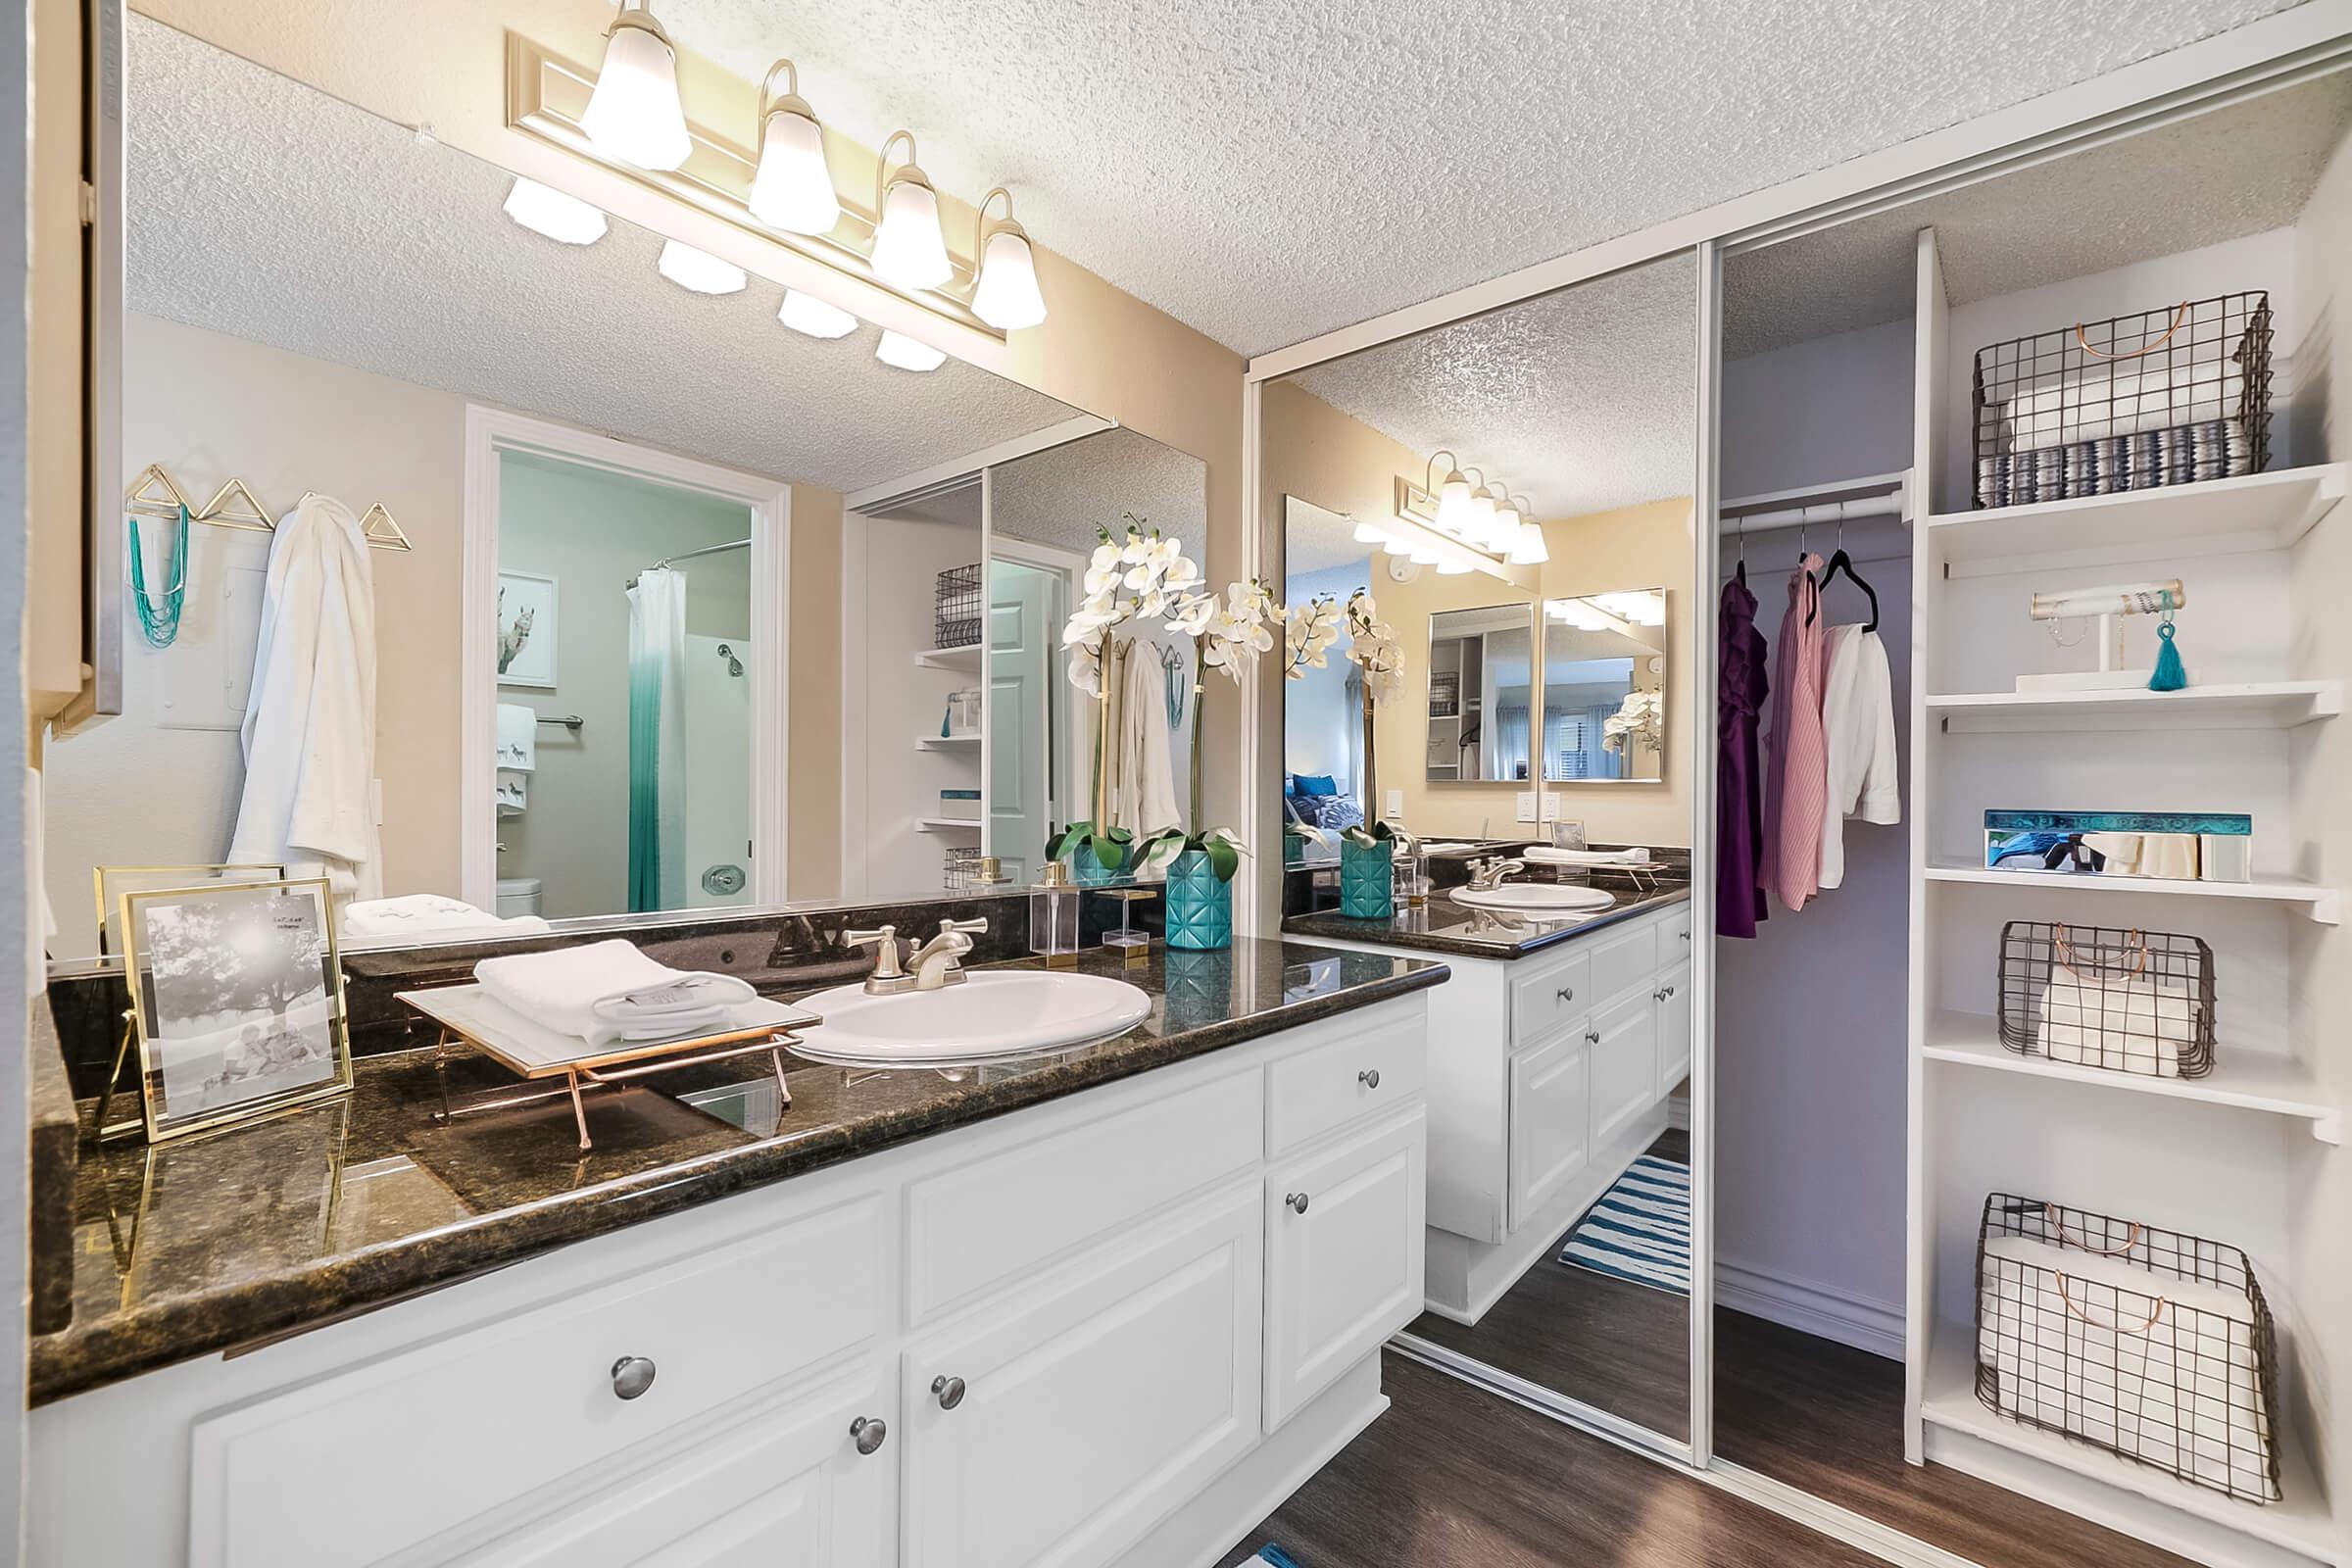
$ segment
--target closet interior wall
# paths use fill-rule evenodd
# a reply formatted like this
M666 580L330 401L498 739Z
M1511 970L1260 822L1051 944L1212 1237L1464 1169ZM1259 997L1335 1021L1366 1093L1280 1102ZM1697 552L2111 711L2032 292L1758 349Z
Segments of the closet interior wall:
M1904 1348L1906 988L1909 843L1907 827L1847 823L1844 883L1793 913L1774 900L1755 939L1716 939L1716 1298L1719 1304L1899 1360ZM1720 493L1734 499L1902 470L1911 463L1913 327L1901 320L1767 348L1726 362L1722 382ZM1908 759L1911 622L1909 530L1881 517L1845 524L1842 543L1878 593L1901 755ZM1777 639L1801 538L1795 527L1755 532L1744 540L1745 572L1768 647ZM1775 322L1742 318L1740 270L1757 262L1738 254L1726 260L1726 349L1772 340ZM1832 625L1863 616L1866 601L1842 580L1826 594L1823 612ZM1802 546L1827 559L1841 538L1836 523L1804 528ZM1717 559L1725 581L1742 558L1741 540L1725 535Z

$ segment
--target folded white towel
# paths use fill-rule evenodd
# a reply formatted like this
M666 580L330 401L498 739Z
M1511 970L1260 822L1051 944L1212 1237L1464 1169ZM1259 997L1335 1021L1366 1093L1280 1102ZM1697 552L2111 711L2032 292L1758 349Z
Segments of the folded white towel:
M599 1045L619 1040L681 1038L717 1021L731 1004L754 999L757 991L739 978L700 971L680 971L652 959L626 940L615 939L550 952L486 958L474 966L474 978L504 1005L544 1026Z
M2011 398L2002 412L2012 450L2021 451L2108 438L2236 416L2245 392L2242 368L2232 361L2206 359L2191 365L2171 366L2155 358L2103 365L2034 383Z
M528 806L529 773L501 767L496 774L496 799L499 812L503 817L520 814Z
M339 914L342 933L346 939L371 941L390 939L436 940L466 934L533 935L546 933L552 928L539 915L503 918L462 901L435 894L418 894L351 903Z
M2194 1009L2187 983L2134 973L2103 973L2055 961L2041 999L2040 1045L2049 1059L2163 1077L2179 1077L2181 1049L2195 1039Z
M496 706L496 763L500 768L529 771L535 768L535 749L537 733L537 714L535 709L523 705L501 703Z
M1547 845L1529 845L1522 853L1523 858L1535 861L1560 864L1601 866L1623 864L1647 864L1652 857L1647 848L1629 848L1609 851L1565 849Z

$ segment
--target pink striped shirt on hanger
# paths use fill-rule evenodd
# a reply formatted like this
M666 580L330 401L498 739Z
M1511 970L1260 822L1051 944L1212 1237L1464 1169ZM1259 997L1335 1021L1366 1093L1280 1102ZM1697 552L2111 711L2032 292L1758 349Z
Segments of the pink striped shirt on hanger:
M1821 618L1817 576L1824 560L1809 553L1789 578L1789 602L1774 643L1773 726L1766 739L1764 847L1758 884L1796 911L1819 893L1821 842L1828 809L1827 747L1823 719L1827 628Z

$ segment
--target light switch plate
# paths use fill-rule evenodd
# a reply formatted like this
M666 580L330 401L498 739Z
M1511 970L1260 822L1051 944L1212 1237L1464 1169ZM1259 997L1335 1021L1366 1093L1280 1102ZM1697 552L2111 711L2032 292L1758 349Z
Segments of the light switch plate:
M1402 789L1391 789L1384 792L1384 819L1393 821L1401 819L1404 810Z
M1516 792L1516 821L1533 824L1537 819L1538 797L1536 791Z

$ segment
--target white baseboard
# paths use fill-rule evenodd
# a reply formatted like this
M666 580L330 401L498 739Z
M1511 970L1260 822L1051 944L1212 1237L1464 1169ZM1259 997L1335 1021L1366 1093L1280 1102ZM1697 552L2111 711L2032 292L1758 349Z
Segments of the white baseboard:
M1905 1316L1899 1306L1719 1258L1714 1265L1714 1303L1893 1360L1905 1359Z

